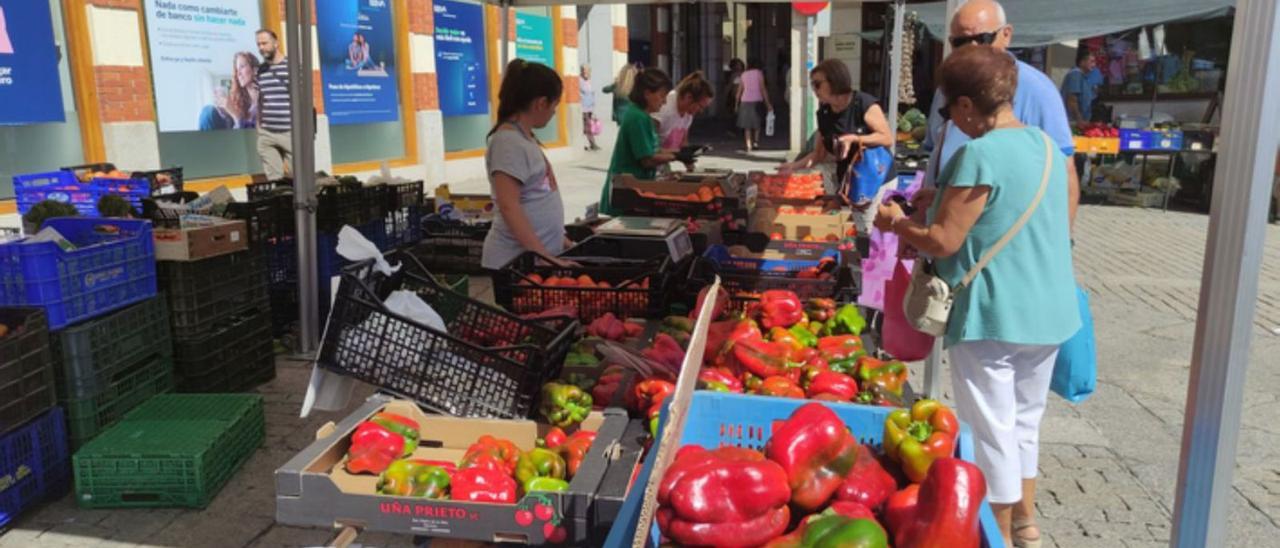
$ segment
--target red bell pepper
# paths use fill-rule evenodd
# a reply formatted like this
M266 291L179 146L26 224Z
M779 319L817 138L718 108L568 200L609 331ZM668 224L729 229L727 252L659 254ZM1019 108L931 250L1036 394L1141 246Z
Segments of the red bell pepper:
M907 478L916 483L922 482L930 466L936 460L954 455L959 428L959 423L953 411L938 401L930 399L922 399L913 404L910 411L903 409L893 411L885 421L883 440L885 451L891 460L900 463Z
M768 340L774 343L785 343L794 350L798 350L806 348L795 336L793 333L786 328L775 326L768 331Z
M699 388L709 390L720 392L741 393L743 392L742 382L731 374L722 369L708 367L704 367L699 374Z
M835 495L836 501L848 501L858 503L877 511L897 489L897 481L882 465L872 450L864 445L859 445L856 460Z
M346 468L350 473L382 473L395 460L412 454L417 447L419 436L418 423L412 419L398 414L387 412L379 412L358 426L351 439Z
M805 395L803 389L793 380L785 376L774 376L763 379L758 389L758 393L762 395L788 398L799 399L804 399Z
M942 546L949 548L977 548L980 543L979 511L980 505L986 494L985 476L974 464L955 458L943 458L934 461L918 491L918 503L904 524L895 530L896 546L904 548Z
M567 477L572 480L595 439L595 432L583 430L579 430L555 448L566 463Z
M915 512L918 505L920 484L912 484L894 493L887 499L884 510L884 521L891 532L896 533L905 529Z
M595 385L591 390L593 404L597 406L609 406L615 394L621 387L621 383L625 380L626 372L626 368L617 364L606 367L601 373Z
M819 338L817 344L818 351L829 361L833 361L846 359L860 352L865 352L864 346L859 336L855 335L833 335Z
M857 502L836 500L828 506L824 513L832 513L850 518L869 519L876 519L874 511L866 506Z
M768 290L763 293L758 304L758 308L761 319L761 325L766 329L777 327L788 328L804 319L803 304L800 299L794 292L786 290Z
M758 451L729 446L710 451L698 446L687 446L682 448L662 478L657 495L658 506L657 519L664 536L681 545L712 546L757 546L780 536L789 525L790 513L787 503L791 496L786 473L778 463L768 460Z
M514 443L508 440L496 438L490 435L483 435L467 449L461 462L460 468L466 469L475 467L488 468L488 466L479 466L484 463L496 462L501 464L502 469L508 474L513 474L522 452Z
M681 368L685 355L684 349L676 340L666 333L658 333L650 346L642 351L643 356L657 362L665 365L676 371Z
M517 487L516 480L506 473L499 471L480 468L469 468L458 471L452 478L450 499L462 501L511 504L516 503L516 495Z
M773 342L767 342L760 338L749 338L736 341L732 351L736 363L743 369L761 377L767 377L783 375L791 349L787 343Z
M647 411L654 406L662 403L665 399L673 394L675 389L675 384L667 380L654 378L643 380L637 383L634 388L635 402L633 410L642 413Z
M537 445L540 447L544 447L550 449L554 449L561 445L567 440L567 436L563 430L559 427L552 427L541 439L537 440Z
M773 433L764 450L769 459L780 464L786 472L792 492L791 502L797 509L813 513L831 499L854 464L859 444L848 428L833 411L819 403L808 403L796 409L789 418L773 427Z
M901 398L908 376L908 369L905 363L895 360L883 361L870 356L863 356L857 360L857 373L859 381L864 387L872 385L879 386L883 391Z
M818 371L808 383L807 395L811 398L819 394L830 394L838 397L839 401L851 401L858 393L858 384L853 378L843 374L831 371Z

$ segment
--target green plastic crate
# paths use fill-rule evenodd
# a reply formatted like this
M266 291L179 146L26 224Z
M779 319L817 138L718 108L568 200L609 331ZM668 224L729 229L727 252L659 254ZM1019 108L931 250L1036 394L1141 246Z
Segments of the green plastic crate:
M89 397L59 401L66 409L70 444L73 449L80 447L126 415L130 411L155 395L172 390L174 385L172 357L164 356L154 356L124 369L124 373L110 385Z
M163 394L138 407L123 420L78 451L73 458L76 501L84 508L174 507L204 508L261 444L265 436L265 420L261 396L249 394Z

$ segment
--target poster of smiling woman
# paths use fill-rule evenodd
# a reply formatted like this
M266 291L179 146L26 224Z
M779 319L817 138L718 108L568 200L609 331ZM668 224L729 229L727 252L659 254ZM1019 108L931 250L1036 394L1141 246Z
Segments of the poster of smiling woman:
M59 53L55 43L49 2L45 0L0 0L0 125L21 125L65 121L58 69Z

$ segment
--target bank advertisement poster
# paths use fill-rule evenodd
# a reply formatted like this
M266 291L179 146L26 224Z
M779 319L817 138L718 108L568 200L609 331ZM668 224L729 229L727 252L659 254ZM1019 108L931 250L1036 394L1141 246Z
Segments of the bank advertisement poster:
M0 125L18 125L64 121L65 117L62 100L58 68L59 54L54 38L50 8L48 0L0 0Z
M260 26L259 0L145 0L144 4L152 77L160 132L180 132L254 128L257 124L257 68L261 61L256 44L255 32Z
M555 64L554 53L554 39L552 29L552 22L551 17L528 14L517 12L515 17L516 25L516 56L527 61L541 64L554 68Z
M486 56L483 9L480 5L446 0L436 0L433 7L434 15L434 39L438 80L439 100L443 116L459 116L485 114L489 112L488 98L489 94L486 66Z
M395 32L392 13L392 0L316 0L316 19L324 109L331 125L339 125L393 122L399 119L398 81L395 52Z

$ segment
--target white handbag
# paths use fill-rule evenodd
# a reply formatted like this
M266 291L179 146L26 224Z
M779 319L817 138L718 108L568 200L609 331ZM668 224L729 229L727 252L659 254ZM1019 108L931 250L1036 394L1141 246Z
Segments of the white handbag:
M937 275L933 261L922 257L917 259L913 268L912 276L903 301L904 313L908 322L919 331L934 336L943 336L946 332L955 294L967 288L975 278L1022 229L1039 206L1047 189L1053 162L1052 138L1042 132L1046 150L1046 159L1039 190L1029 206L1009 230L988 250L955 287L951 287Z

